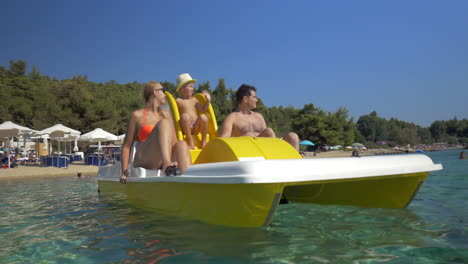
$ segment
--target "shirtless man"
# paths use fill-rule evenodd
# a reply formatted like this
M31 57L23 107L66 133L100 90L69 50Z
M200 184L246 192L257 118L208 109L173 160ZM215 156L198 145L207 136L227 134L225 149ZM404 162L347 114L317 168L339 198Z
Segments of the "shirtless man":
M195 149L193 139L191 135L201 133L202 137L201 144L202 149L206 144L206 139L208 131L208 117L204 114L208 110L211 100L210 94L205 90L201 93L206 97L206 101L204 105L201 105L197 99L193 96L195 79L194 79L187 73L179 75L176 81L177 86L176 91L180 93L180 97L176 99L181 118L180 121L181 128L186 137L188 145L190 149ZM197 110L203 113L197 116Z
M244 84L239 87L236 93L236 98L238 105L238 110L228 115L223 122L220 137L237 137L241 136L264 137L276 137L275 133L271 128L267 127L263 116L259 113L253 112L256 108L258 100L256 94L256 87ZM299 152L299 138L296 133L290 132L283 137L282 139L286 141L294 147Z

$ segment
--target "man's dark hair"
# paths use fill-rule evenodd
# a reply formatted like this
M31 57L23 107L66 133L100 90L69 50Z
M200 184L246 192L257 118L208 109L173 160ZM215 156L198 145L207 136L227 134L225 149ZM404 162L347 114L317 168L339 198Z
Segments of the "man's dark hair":
M251 95L251 91L255 91L256 93L256 88L253 86L245 84L242 84L238 89L236 92L236 100L239 105L244 97L245 96L249 96Z

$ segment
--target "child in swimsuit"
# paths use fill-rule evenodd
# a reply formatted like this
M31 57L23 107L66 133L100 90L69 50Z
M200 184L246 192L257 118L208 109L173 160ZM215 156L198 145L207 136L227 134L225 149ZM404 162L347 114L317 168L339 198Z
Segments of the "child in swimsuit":
M205 89L202 93L206 98L205 104L203 105L193 96L195 79L193 79L188 73L179 75L176 81L177 86L176 91L180 93L180 97L176 99L181 118L180 121L181 128L186 137L188 145L190 149L195 149L193 139L191 135L201 133L201 144L202 149L206 144L206 138L208 131L208 117L204 114L208 110L211 100L210 94ZM197 110L203 113L197 116Z

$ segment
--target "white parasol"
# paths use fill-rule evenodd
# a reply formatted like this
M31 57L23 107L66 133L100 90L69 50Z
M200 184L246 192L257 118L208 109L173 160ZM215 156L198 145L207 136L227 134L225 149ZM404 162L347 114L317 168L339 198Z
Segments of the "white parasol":
M1 124L0 125L0 137L4 138L8 138L8 150L7 154L8 160L8 167L10 168L11 164L10 163L10 159L9 155L10 155L9 149L10 145L10 138L12 137L16 137L30 133L34 130L20 125L18 125L10 121L7 121Z
M43 140L43 144L42 148L43 150L47 150L48 148L48 139L50 138L48 134L41 135L37 135L37 131L33 134L35 134L35 136L32 136L31 139L36 140L42 139Z
M98 164L100 167L101 157L101 142L104 141L113 141L117 140L117 136L106 131L100 128L97 128L93 130L80 136L79 140L82 141L94 142L98 142Z
M34 130L27 127L21 126L14 123L10 121L3 122L5 123L0 124L0 137L17 137L17 136L32 132Z
M117 140L113 143L119 144L123 144L125 138L125 134L124 134L117 136Z
M79 136L81 133L80 131L67 127L61 124L57 124L53 126L42 130L37 132L37 134L42 135L47 134L49 135L51 140L57 140L58 142L58 153L60 153L60 141L69 142L76 140Z
M42 130L36 133L40 135L47 134L52 138L64 137L65 135L70 134L79 135L82 133L81 132L65 126L61 124L57 124L53 126Z

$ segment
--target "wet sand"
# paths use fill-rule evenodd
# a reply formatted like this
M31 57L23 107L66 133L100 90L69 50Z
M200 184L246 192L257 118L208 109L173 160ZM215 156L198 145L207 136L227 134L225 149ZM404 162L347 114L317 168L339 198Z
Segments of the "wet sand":
M5 179L19 178L40 177L49 177L72 176L77 177L77 173L82 173L82 175L87 177L92 176L96 176L98 171L98 167L86 165L82 162L76 162L70 165L66 168L46 167L38 165L21 165L17 168L4 169L0 169L0 180Z

